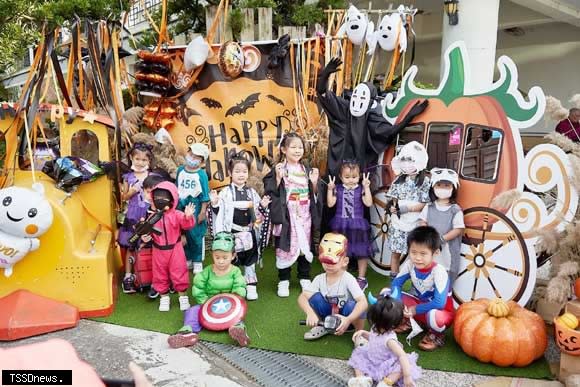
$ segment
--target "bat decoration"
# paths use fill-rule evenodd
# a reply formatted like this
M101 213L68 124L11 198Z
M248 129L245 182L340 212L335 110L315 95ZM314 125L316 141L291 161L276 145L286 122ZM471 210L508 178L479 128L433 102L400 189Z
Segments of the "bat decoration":
M266 97L278 104L282 106L284 106L284 101L278 98L273 95L267 95Z
M260 93L255 93L250 95L243 100L238 104L228 109L225 115L226 117L232 115L239 114L243 114L250 108L254 107L257 102L259 102L259 97Z
M222 108L222 107L221 103L211 98L208 98L206 97L201 99L201 102L205 104L208 108L215 109L213 108L218 109Z
M185 125L189 125L189 118L195 115L200 116L202 115L195 110L188 107L183 104L180 104L178 110L178 116L184 124Z

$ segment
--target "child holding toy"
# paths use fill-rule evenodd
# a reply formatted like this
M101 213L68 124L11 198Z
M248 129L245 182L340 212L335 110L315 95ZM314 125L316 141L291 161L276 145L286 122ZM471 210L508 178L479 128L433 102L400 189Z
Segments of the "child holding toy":
M280 161L263 179L265 192L271 199L270 211L276 250L276 264L279 280L277 293L279 297L288 297L291 272L291 266L298 261L298 276L300 284L303 290L310 285L310 268L313 257L312 248L312 239L313 231L319 228L322 211L322 200L316 196L321 190L321 183L318 169L306 167L301 160L304 154L304 140L297 133L291 132L284 135L280 142Z
M407 253L407 234L418 225L420 214L426 203L430 202L429 194L430 184L429 178L425 174L428 158L427 152L424 146L416 141L412 141L402 147L401 151L392 161L392 167L398 178L394 181L386 194L391 204L387 210L391 213L390 224L387 235L391 252L391 277L395 278L399 271L399 264L401 256Z
M247 285L247 300L258 300L257 286L258 280L255 265L259 258L258 240L261 234L261 227L268 227L263 221L264 216L269 210L270 198L266 195L261 200L255 189L251 188L246 185L249 176L250 166L249 160L234 152L230 155L228 166L232 181L230 185L222 189L218 195L214 189L210 193L212 209L215 215L213 221L214 234L223 231L234 233L236 240L236 265L244 268L244 275Z
M215 235L212 244L212 254L213 264L205 267L201 273L195 276L192 291L193 296L197 304L187 310L184 316L184 326L175 334L168 338L168 342L171 348L180 348L195 345L198 340L198 334L202 329L199 317L202 305L213 296L223 293L233 293L242 297L246 297L246 284L240 269L231 263L235 258L235 238L230 232L220 232ZM251 343L242 320L229 328L228 333L241 346L246 346Z
M138 242L134 243L129 243L129 239L133 233L133 228L142 218L146 217L148 206L145 200L142 186L144 181L148 176L154 160L154 156L152 152L152 147L146 144L137 142L133 146L128 153L128 159L132 171L124 174L121 192L121 199L126 205L126 211L121 215L118 239L119 246L125 251L125 274L122 284L122 289L124 293L130 294L136 292L135 285L135 277L133 273L133 264L138 246Z
M394 329L399 326L403 319L404 305L388 296L380 296L376 303L370 306L367 315L371 328L370 332L363 330L357 331L352 337L356 340L360 336L369 342L365 345L356 347L351 356L348 363L354 370L356 376L348 381L348 387L370 387L374 381L378 382L377 387L382 387L390 385L403 385L407 387L415 386L415 381L421 377L421 369L417 364L418 355L415 353L407 354L398 340Z
M186 292L189 286L189 276L183 246L181 242L181 230L189 230L195 226L194 207L192 203L188 204L182 212L176 209L178 201L177 187L173 183L165 181L156 185L150 193L154 209L163 211L163 217L154 225L160 233L141 236L144 242L152 241L152 286L160 295L159 311L166 312L170 310L170 299L169 294L170 284L179 294L180 310L185 311L190 307L189 300Z
M189 147L188 152L185 158L186 164L182 166L178 167L176 174L176 184L178 188L179 196L179 200L178 209L182 210L189 204L193 204L195 208L195 215L196 223L195 227L185 233L186 241L185 251L187 259L188 268L192 268L195 275L203 270L202 261L205 255L205 235L207 230L206 215L207 208L209 201L209 186L208 177L204 167L210 151L206 145L199 143L194 143Z
M437 262L443 265L448 272L450 279L450 286L451 290L459 271L460 255L462 235L465 228L462 209L456 202L457 192L459 184L458 176L456 172L450 169L438 168L431 169L431 183L430 196L433 201L424 207L420 216L423 225L428 225L434 227L438 232L441 238L441 254L437 258Z
M412 330L410 318L413 318L429 328L429 332L424 336L419 345L420 350L433 351L445 344L445 330L452 325L454 317L454 308L449 283L449 278L445 268L434 261L434 256L440 252L441 244L439 233L431 226L419 226L408 234L408 242L409 258L404 262L398 275L392 282L392 297L403 302L405 306L404 320L402 324L394 330L398 333L404 333ZM401 290L407 279L411 281L412 289L411 293L405 293Z
M370 240L370 224L364 216L364 206L371 207L373 200L370 188L369 174L363 174L362 184L359 184L360 178L360 167L357 160L349 160L342 163L340 167L340 176L341 184L335 184L335 178L330 175L327 193L327 205L331 208L337 205L336 213L330 223L330 227L333 232L345 235L348 240L348 258L357 260L358 270L357 282L363 291L368 287L366 276L369 257L375 254Z
M316 325L330 315L341 315L341 325L336 330L335 335L342 335L352 324L358 331L364 327L364 314L368 305L363 292L354 277L345 270L348 264L348 242L344 235L333 233L326 233L320 242L318 257L322 264L325 273L316 276L310 285L304 289L298 299L299 306L306 314L306 324L313 329L303 335L305 340L315 340L324 336L329 333L326 328Z

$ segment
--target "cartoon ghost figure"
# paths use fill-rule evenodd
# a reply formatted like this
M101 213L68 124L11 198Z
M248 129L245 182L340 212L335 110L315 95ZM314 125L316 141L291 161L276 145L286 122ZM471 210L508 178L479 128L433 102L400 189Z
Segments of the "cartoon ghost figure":
M400 52L405 52L407 48L407 33L404 22L405 19L404 8L399 7L398 12L386 15L382 18L377 28L377 29L369 39L369 49L366 54L372 54L376 47L376 42L384 51L392 51L399 47Z
M337 33L337 36L342 36L345 34L352 43L357 46L361 45L366 38L368 40L373 32L374 27L374 23L370 22L365 14L361 13L357 8L352 5L347 10L345 22L341 27Z
M391 166L396 175L418 173L426 168L428 163L428 154L423 144L416 141L411 141L402 147L397 156L395 156L391 162Z
M40 244L38 237L46 232L53 222L53 213L51 205L44 195L44 188L41 184L37 183L30 189L15 186L0 190L0 268L4 268L4 274L7 278L12 275L14 265L30 252L39 248Z

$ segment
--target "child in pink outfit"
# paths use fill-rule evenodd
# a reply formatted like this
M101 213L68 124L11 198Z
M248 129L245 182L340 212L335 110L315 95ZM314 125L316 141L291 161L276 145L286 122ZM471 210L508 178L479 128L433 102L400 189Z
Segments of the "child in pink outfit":
M192 203L186 206L183 213L176 209L178 202L178 195L177 188L173 183L165 181L155 186L151 192L152 202L155 209L164 211L163 216L154 226L161 233L142 236L143 241L147 242L152 240L152 285L161 295L160 300L159 311L170 311L169 287L171 283L179 295L180 310L187 310L190 306L188 297L186 293L189 287L189 276L184 249L181 240L181 231L191 229L195 226L194 207Z

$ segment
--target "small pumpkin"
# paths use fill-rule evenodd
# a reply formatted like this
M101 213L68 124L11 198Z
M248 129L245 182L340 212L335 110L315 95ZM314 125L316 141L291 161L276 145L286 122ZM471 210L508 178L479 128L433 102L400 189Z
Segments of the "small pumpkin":
M504 367L510 366L521 367L527 366L535 360L542 356L548 344L544 321L539 315L523 308L514 301L506 302L500 299L491 300L487 299L480 299L462 304L457 311L454 324L454 336L456 341L467 355L471 356L484 363L491 363Z
M564 325L571 329L575 329L578 327L579 323L578 318L574 315L571 313L564 313L562 316L558 317L559 322Z
M570 328L569 326L562 322L563 315L554 319L554 328L555 332L554 337L557 345L561 351L570 355L576 356L580 356L580 332Z

